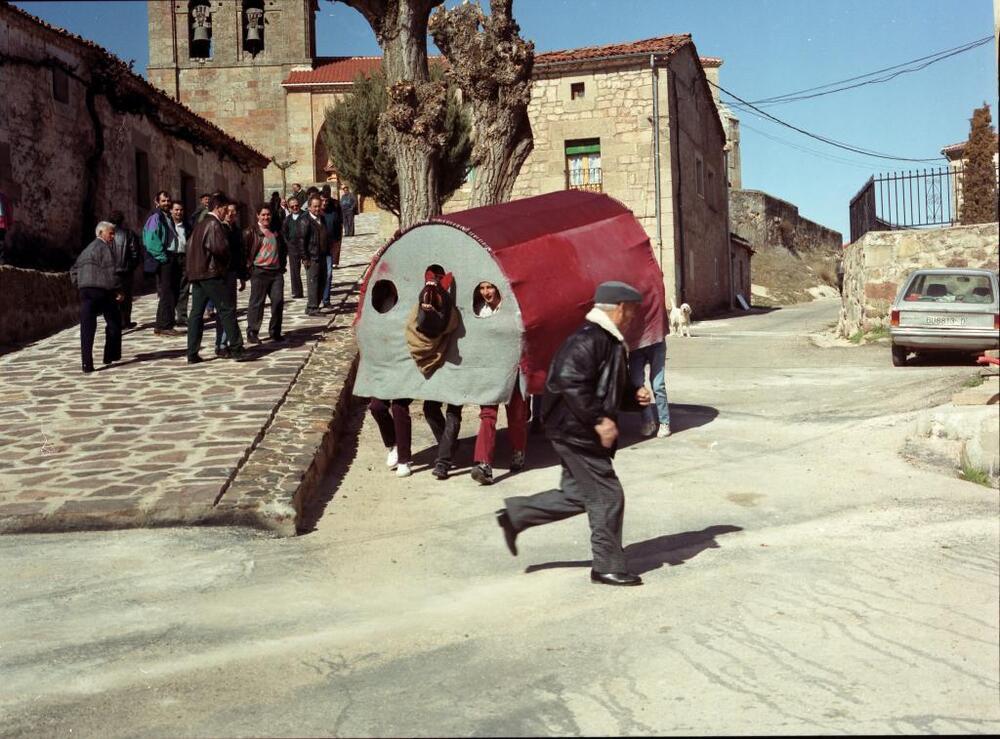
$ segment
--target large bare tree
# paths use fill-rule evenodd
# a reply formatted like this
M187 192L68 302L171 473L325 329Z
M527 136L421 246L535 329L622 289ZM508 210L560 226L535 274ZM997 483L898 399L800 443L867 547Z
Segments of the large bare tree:
M400 226L404 228L441 212L440 183L441 152L447 142L445 123L447 107L446 84L430 79L427 55L427 27L431 10L444 0L339 0L363 15L370 25L383 52L383 67L387 81L388 105L379 125L379 140L395 157L400 193Z
M480 206L509 201L519 171L534 146L528 112L534 56L534 44L520 37L520 29L512 17L512 0L490 0L490 15L486 16L478 4L463 3L450 9L440 7L430 19L429 29L435 42L449 62L447 74L462 92L464 101L471 106L474 146L471 163L477 168L472 185L471 206Z

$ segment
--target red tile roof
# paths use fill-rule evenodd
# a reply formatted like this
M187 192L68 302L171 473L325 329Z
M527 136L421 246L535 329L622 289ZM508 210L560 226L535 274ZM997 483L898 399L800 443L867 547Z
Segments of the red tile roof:
M293 70L283 82L284 86L343 84L351 84L358 75L370 75L381 67L381 57L331 57L317 60L315 69L309 70Z
M625 43L571 49L539 53L535 57L536 66L640 55L646 55L652 53L670 55L691 42L691 34L678 34ZM352 83L359 74L369 75L381 67L381 57L345 57L319 58L313 70L293 70L283 82L283 86L314 86ZM708 66L720 66L723 60L705 56L701 61Z
M671 55L684 46L691 43L691 34L676 34L631 42L579 48L539 53L535 57L535 65L539 66L611 58L655 54Z

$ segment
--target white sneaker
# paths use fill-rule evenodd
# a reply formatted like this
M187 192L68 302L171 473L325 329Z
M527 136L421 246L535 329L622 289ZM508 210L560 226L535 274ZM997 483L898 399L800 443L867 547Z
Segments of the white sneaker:
M386 461L386 467L392 468L396 466L398 462L398 452L395 446L389 449L387 454Z
M660 424L658 430L656 434L657 438L665 438L671 436L671 429L669 424Z
M402 478L411 476L412 472L411 465L410 463L399 463L396 468L396 476Z

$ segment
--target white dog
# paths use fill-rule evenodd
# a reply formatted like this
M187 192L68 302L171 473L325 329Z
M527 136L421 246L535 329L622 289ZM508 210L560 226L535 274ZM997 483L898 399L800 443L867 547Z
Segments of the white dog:
M669 314L670 333L673 335L679 335L691 337L690 329L691 313L691 308L687 303L683 303L678 307L672 305Z

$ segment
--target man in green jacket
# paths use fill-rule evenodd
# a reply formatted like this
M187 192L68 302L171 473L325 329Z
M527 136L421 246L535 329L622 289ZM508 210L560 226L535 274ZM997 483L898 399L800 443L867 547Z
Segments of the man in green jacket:
M156 274L158 302L154 331L156 335L178 336L182 333L174 329L176 306L180 290L180 279L181 273L176 252L176 248L172 248L176 239L175 231L171 228L170 211L172 200L168 192L161 191L156 194L156 207L147 219L143 229L143 243L146 250L146 264L144 268L146 272Z

